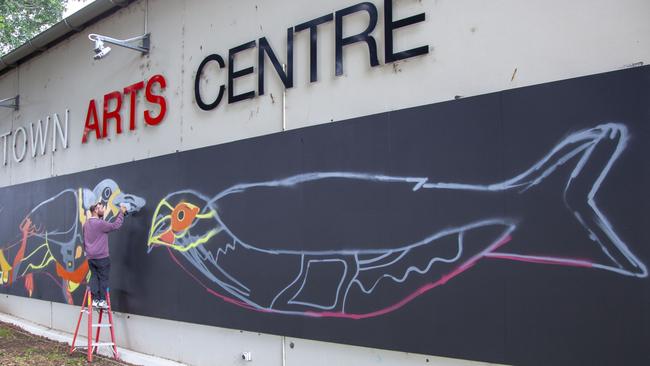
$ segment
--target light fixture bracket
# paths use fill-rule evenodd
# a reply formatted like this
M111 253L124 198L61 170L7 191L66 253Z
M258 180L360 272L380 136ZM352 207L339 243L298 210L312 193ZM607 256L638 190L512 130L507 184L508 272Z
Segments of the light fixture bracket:
M14 96L16 97L5 98L0 100L0 107L9 108L16 110L20 109L19 108L19 95Z
M91 34L87 36L91 41L95 42L99 41L122 47L126 48L140 52L144 55L148 53L150 49L150 32L142 35L122 40L110 37L97 34ZM134 43L141 41L140 45Z

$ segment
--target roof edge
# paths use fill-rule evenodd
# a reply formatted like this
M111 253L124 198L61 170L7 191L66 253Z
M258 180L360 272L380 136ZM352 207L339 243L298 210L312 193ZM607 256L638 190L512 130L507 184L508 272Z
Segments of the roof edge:
M0 75L4 74L27 60L48 49L57 43L69 37L73 34L80 32L88 26L119 9L126 7L136 0L96 0L78 11L63 19L44 31L38 34L29 40L5 55L0 56Z

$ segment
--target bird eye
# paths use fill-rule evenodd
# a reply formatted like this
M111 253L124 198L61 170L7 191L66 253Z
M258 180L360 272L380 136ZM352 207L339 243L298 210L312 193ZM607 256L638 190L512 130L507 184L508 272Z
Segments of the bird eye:
M199 211L199 208L191 204L182 202L178 204L174 209L171 216L172 226L172 230L175 232L179 232L185 230L190 227L194 219Z
M108 200L112 194L112 190L108 187L106 187L102 192L102 197L104 200Z

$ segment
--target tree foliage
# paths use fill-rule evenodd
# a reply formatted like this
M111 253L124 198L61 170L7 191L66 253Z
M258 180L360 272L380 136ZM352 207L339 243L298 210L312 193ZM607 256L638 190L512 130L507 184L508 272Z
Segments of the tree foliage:
M17 47L62 19L62 15L65 10L68 0L0 0L0 54L5 54L13 49Z

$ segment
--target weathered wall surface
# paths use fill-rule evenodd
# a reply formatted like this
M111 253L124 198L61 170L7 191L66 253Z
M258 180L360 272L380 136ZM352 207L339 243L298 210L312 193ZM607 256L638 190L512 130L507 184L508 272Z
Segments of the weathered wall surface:
M224 101L214 110L206 112L197 107L194 97L194 77L199 64L208 54L217 53L227 59L229 49L264 36L269 40L280 60L286 62L286 29L355 4L344 1L313 3L307 9L300 3L290 2L259 3L249 1L202 2L149 0L135 3L73 36L0 78L0 88L5 96L21 95L21 109L17 112L2 110L3 133L34 124L55 113L62 118L69 108L69 149L31 158L31 151L20 164L11 157L11 136L7 164L1 167L1 183L8 185L266 134L282 130L282 84L266 60L266 92L264 96L231 104ZM296 32L294 39L294 87L286 92L286 125L289 129L448 100L500 90L618 69L637 62L650 63L650 26L645 20L649 4L644 1L614 1L532 2L500 1L483 4L470 1L399 1L394 2L394 20L424 13L427 20L394 31L395 47L399 51L428 44L429 54L395 63L384 63L383 2L375 2L379 12L378 23L372 35L376 36L380 66L370 68L367 48L363 43L344 47L344 76L334 76L334 21L318 27L318 82L309 83L309 31ZM157 108L145 100L142 90L137 99L137 129L117 135L114 120L109 123L108 139L81 144L89 100L97 100L101 120L103 95L150 78L156 74L165 75L168 112L161 124L151 128L144 123L142 113L146 108ZM152 49L148 57L116 46L104 60L92 61L92 44L86 37L92 32L119 38L125 38L143 33L145 16L152 39ZM202 88L208 100L228 76L212 63L205 73ZM368 25L368 16L361 13L345 17L344 29L345 35L358 33ZM237 69L257 65L255 49L237 54ZM236 79L237 93L256 89L257 78L255 74ZM128 97L124 97L121 113L124 125L128 125Z

